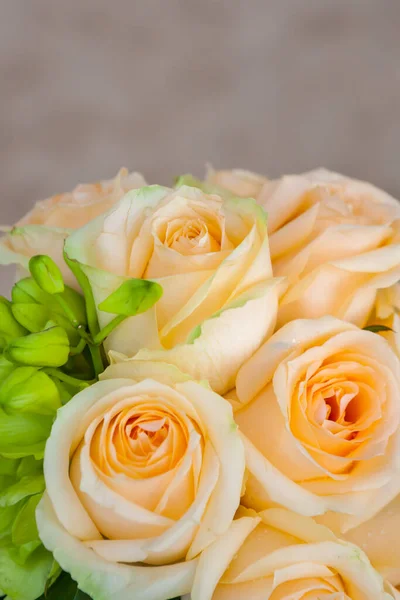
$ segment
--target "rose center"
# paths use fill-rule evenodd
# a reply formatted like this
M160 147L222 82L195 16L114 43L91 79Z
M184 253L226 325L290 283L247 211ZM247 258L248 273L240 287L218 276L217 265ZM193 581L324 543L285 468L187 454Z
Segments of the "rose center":
M219 252L221 249L222 236L220 228L215 224L209 223L200 217L187 220L180 218L171 221L167 225L163 242L165 246L175 250L182 254L200 254L212 252Z
M147 453L154 451L156 448L160 447L167 437L169 430L169 424L165 418L159 419L149 419L138 417L134 417L128 421L126 428L126 435L134 442L138 442L141 448L147 450Z

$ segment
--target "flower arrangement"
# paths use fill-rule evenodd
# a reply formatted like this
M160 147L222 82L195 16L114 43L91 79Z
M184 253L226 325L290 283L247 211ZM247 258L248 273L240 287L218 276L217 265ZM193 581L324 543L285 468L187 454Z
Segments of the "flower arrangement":
M209 171L203 182L185 174L171 188L147 184L141 175L121 170L114 180L81 186L39 203L0 239L0 264L17 266L17 278L9 299L0 297L0 595L9 600L305 600L400 600L400 491L400 204L391 196L369 184L323 170L271 180L245 170Z

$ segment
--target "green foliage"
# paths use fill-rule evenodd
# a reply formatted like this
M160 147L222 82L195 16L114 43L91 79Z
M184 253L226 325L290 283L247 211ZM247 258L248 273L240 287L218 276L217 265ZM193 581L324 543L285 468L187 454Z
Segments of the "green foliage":
M42 545L38 535L35 512L45 488L43 469L44 448L58 409L80 391L93 383L104 368L105 356L101 344L114 328L127 317L142 313L152 307L162 295L162 287L155 282L136 279L127 281L98 307L117 316L100 332L92 291L73 261L67 261L82 286L84 297L64 284L60 268L47 256L37 256L30 260L31 276L17 282L12 289L12 302L0 296L0 590L14 600L90 600L89 596L78 589L76 584L67 573L63 573L51 554Z

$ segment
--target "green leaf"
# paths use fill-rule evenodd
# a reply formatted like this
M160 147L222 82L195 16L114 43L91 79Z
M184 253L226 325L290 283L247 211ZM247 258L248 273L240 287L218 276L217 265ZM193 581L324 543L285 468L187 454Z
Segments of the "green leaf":
M101 303L98 308L102 311L128 317L145 312L155 304L161 297L163 293L163 287L156 282L140 279L131 279L126 281L114 292Z
M4 352L6 359L17 364L42 367L46 366L53 367L59 367L65 364L68 360L70 349L69 339L64 329L59 326L53 326L39 333L34 333L13 341L8 345Z
M374 333L385 332L393 332L395 331L391 328L384 325L371 325L369 326L363 328L363 329Z
M0 547L0 589L9 596L10 600L36 600L44 591L47 578L53 562L53 556L41 545L29 556L24 564L18 564L19 558L15 549L7 546ZM61 600L63 596L59 596L57 600Z
M54 415L61 404L59 393L56 386L50 377L43 372L34 367L17 367L0 386L0 404L8 414L25 412L37 414L50 415Z
M37 494L30 497L19 512L13 524L12 531L12 541L14 545L21 546L35 541L39 541L38 530L37 530L35 514L36 508L43 494Z
M62 293L64 290L64 283L61 271L54 261L48 255L36 255L31 258L29 262L29 269L32 276L41 289L52 295Z
M42 493L45 488L44 475L35 475L33 476L25 476L19 481L0 492L0 507L8 507L16 504L25 498Z

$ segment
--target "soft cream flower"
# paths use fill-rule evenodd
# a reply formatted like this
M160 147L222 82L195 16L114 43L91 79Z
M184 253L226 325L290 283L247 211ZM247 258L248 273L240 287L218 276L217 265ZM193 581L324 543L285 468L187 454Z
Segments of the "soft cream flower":
M233 387L236 374L240 366L259 346L275 326L277 303L277 287L271 271L265 213L254 201L235 198L223 199L217 195L207 195L197 188L185 186L173 191L159 186L152 186L128 193L114 208L68 238L65 250L70 258L78 261L91 284L97 305L129 278L142 278L156 280L163 287L163 296L153 309L124 321L108 339L107 346L114 351L113 360L120 360L115 351L131 357L141 350L134 358L167 361L190 373L197 379L207 379L215 391L223 393ZM113 316L99 310L99 321L103 328Z
M399 600L400 594L376 572L365 554L358 548L335 537L329 529L315 524L312 520L281 509L269 509L256 516L242 509L228 532L204 552L199 561L190 600L389 600Z
M108 210L121 199L126 192L146 185L144 178L138 173L134 172L130 173L125 169L121 169L115 178L91 184L80 184L71 192L59 194L45 200L37 202L33 209L19 221L9 233L0 240L0 265L17 264L26 269L30 258L36 254L48 254L63 268L66 276L71 277L62 258L63 245L66 238L71 231L77 229Z
M387 288L400 280L400 205L397 200L370 184L352 179L322 169L299 175L285 176L278 180L266 182L257 199L267 211L271 253L274 275L288 277L281 299L278 320L280 325L297 318L311 318L330 315L350 321L361 327L365 326L374 307L377 289Z
M287 324L270 338L239 371L237 379L237 397L235 417L244 438L248 471L245 504L258 510L277 504L309 516L321 515L328 511L340 513L337 517L339 530L345 531L373 517L400 492L400 363L386 341L378 335L330 317L311 320L298 320Z
M214 171L216 170L210 168L207 174L206 183L222 188L227 190L236 196L246 198L258 198L264 184L269 180L265 177L249 171L240 169Z
M110 367L101 381L76 396L59 411L46 447L44 465L46 492L37 512L38 530L44 545L52 551L56 560L94 600L142 598L148 600L165 600L190 591L199 553L227 531L239 506L244 470L244 449L235 425L230 404L205 385L194 382L170 365L136 361Z

